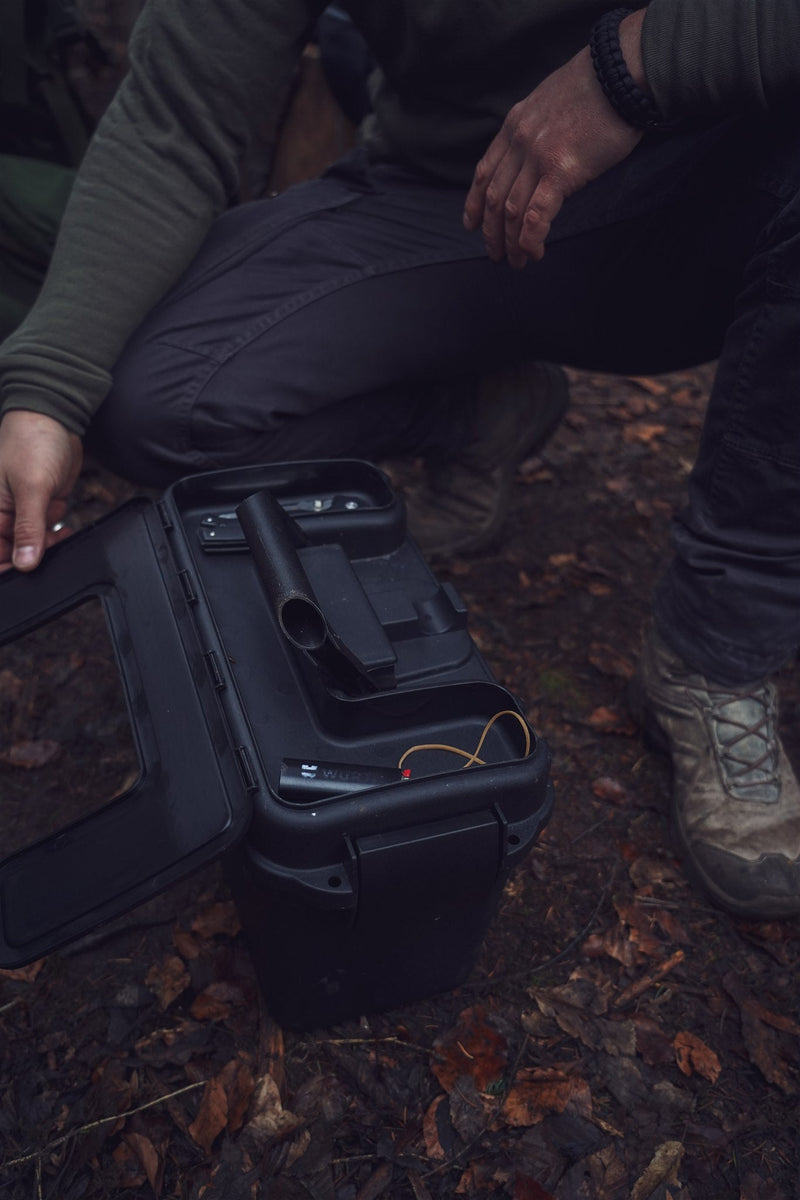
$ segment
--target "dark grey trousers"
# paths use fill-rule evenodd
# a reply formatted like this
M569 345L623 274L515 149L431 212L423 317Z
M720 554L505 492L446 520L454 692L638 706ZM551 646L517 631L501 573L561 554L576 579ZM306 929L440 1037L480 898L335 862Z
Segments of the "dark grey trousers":
M353 455L368 458L441 450L462 436L457 410L438 400L440 381L458 381L512 362L540 359L613 372L647 373L720 359L688 511L675 525L676 560L656 597L656 616L664 634L681 655L718 682L743 683L776 669L800 644L800 138L777 127L733 120L717 127L644 140L630 158L567 202L553 228L544 260L521 271L487 261L480 236L462 230L463 191L433 185L391 164L370 164L359 151L318 180L230 211L218 220L191 268L133 336L116 370L114 390L95 420L91 440L114 469L143 483L163 484L191 472L260 461Z

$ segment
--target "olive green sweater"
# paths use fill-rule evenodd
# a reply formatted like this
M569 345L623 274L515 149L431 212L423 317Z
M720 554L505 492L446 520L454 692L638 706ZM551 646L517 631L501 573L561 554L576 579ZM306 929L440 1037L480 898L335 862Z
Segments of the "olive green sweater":
M240 158L255 125L277 118L295 63L324 5L323 0L149 0L131 38L129 73L100 124L74 186L47 281L29 318L0 348L0 394L4 409L23 408L54 416L73 432L82 433L110 387L110 372L130 333L191 261L212 222L236 194ZM379 67L374 86L374 112L363 133L375 155L390 156L444 182L467 189L476 162L512 104L586 43L592 22L611 5L603 0L345 0L344 6L365 35ZM643 48L647 80L666 118L728 113L737 109L764 110L796 94L800 80L800 3L796 0L651 0L644 25Z

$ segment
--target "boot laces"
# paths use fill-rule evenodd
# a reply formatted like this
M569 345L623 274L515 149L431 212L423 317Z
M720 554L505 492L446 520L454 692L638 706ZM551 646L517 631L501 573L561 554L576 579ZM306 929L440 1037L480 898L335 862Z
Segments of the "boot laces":
M745 692L736 693L717 691L708 693L709 711L720 763L725 780L732 792L742 798L747 798L748 789L754 799L768 799L766 794L777 788L779 781L778 768L777 707L773 687L762 683ZM761 789L762 797L752 795L755 789Z

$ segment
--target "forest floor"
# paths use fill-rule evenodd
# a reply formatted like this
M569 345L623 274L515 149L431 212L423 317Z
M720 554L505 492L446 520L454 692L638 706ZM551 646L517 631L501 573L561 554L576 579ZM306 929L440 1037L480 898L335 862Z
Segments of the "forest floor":
M304 1034L283 1032L264 1009L237 915L218 866L208 866L143 907L39 962L0 975L0 1193L10 1199L132 1196L341 1200L511 1197L515 1200L793 1200L800 1192L797 1110L800 1060L800 923L733 920L687 884L668 837L668 765L643 747L623 703L654 583L667 558L669 517L683 502L712 374L709 367L674 375L634 379L572 373L573 407L543 455L522 465L507 535L495 551L439 569L468 603L471 632L497 679L521 699L533 728L552 747L556 810L533 852L512 876L467 982L455 991L392 1011ZM136 766L113 660L91 619L79 611L2 650L0 665L0 791L5 853L124 787ZM80 480L72 523L86 524L136 493L90 462ZM798 757L798 673L793 666L782 675L783 721L789 751Z

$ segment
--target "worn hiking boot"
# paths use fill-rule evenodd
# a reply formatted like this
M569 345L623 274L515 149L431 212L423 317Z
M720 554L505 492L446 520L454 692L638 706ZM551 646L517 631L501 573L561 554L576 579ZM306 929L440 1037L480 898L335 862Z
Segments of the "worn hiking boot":
M546 363L531 363L487 377L479 383L468 418L466 441L450 458L439 457L426 463L426 480L408 491L406 498L409 531L428 559L440 559L479 551L495 540L507 517L514 474L518 465L542 446L559 424L568 406L568 384L562 368Z
M670 753L673 770L672 816L675 836L688 872L700 882L717 902L735 914L758 919L789 916L800 912L800 788L777 735L777 699L774 684L763 682L738 689L715 684L685 664L651 627L646 637L638 672L632 687L632 705L646 735L660 749Z

